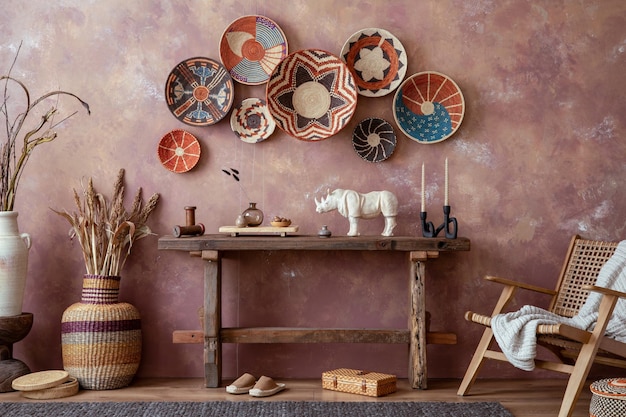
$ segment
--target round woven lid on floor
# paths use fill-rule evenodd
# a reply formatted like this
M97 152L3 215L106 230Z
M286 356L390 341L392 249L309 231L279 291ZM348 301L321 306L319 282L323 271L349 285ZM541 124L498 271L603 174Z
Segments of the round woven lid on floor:
M46 371L43 371L32 373L16 378L12 383L12 388L19 391L32 391L41 390L57 386L69 380L70 377L68 372L61 370L50 370Z
M32 391L23 391L22 396L26 398L43 400L48 399L55 399L68 397L76 394L79 390L79 385L78 380L74 377L70 377L68 380L59 385L44 389Z
M609 379L605 379L593 382L590 387L590 389L593 394L608 398L626 399L626 378L611 378Z

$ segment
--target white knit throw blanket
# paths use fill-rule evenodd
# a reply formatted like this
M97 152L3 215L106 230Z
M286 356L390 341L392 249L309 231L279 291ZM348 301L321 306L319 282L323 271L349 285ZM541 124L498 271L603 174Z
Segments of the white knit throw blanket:
M536 356L536 329L541 324L556 324L563 323L586 330L592 330L597 320L597 313L602 295L592 291L577 315L571 318L565 318L538 307L526 305L517 311L493 316L491 323L495 338L501 349L512 365L523 370L532 371L535 366L534 360ZM598 276L596 286L608 288L619 291L626 292L626 240L619 243L615 252L602 268ZM620 299L617 304L612 317L607 327L606 335L626 343L626 299Z

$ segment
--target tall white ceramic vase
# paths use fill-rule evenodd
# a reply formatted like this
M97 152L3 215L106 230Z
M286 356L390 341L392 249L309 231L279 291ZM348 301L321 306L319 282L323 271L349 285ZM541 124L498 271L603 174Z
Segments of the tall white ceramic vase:
M31 239L29 234L19 232L17 218L19 213L12 211L0 211L0 317L14 316L22 314L22 308L26 281L28 262L28 255L31 244Z

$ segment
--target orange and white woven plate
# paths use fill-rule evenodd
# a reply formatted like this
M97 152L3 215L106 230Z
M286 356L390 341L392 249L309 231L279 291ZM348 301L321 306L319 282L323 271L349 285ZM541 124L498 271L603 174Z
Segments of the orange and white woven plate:
M161 164L167 169L176 173L181 173L189 171L198 163L201 153L201 148L199 143L195 136L184 130L178 129L170 132L163 136L159 143L157 153Z

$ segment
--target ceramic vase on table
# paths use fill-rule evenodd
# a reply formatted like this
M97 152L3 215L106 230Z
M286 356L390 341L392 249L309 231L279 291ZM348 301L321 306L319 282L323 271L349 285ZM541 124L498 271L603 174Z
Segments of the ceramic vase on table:
M18 212L12 211L0 211L0 317L14 316L22 314L22 308L27 275L28 259L28 255L31 244L30 234L24 233L20 233L17 220Z
M140 363L142 344L140 315L135 307L128 303L118 301L120 277L114 276L88 275L84 275L81 301L72 305L65 310L62 317L62 352L64 369L78 380L81 387L85 389L101 390L122 388L130 384L136 373Z

